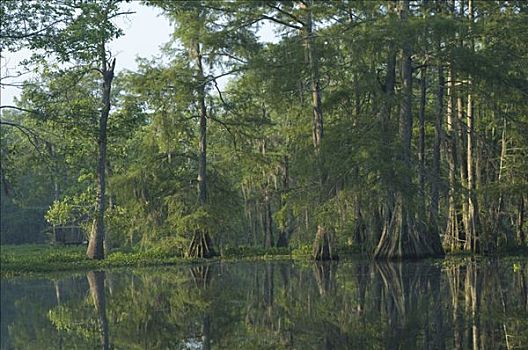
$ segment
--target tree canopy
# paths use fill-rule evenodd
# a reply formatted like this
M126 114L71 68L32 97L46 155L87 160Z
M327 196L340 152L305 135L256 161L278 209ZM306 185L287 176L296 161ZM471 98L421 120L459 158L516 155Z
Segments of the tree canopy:
M30 242L44 239L42 233L63 225L79 225L90 242L88 256L103 259L105 249L120 247L144 249L163 247L178 255L208 257L231 247L246 246L311 248L315 259L335 259L339 252L364 252L380 259L399 259L438 256L454 251L485 253L527 245L526 206L528 191L528 48L523 34L528 33L528 3L521 1L315 1L145 1L143 5L159 8L175 28L163 51L164 60L139 59L137 70L114 73L115 63L107 44L126 33L113 19L128 13L124 2L116 0L92 1L60 0L42 1L3 1L0 6L2 52L29 49L33 55L27 60L38 68L36 78L26 81L16 106L1 106L2 242ZM261 36L263 23L272 24L277 41L265 42ZM31 229L21 219L30 213L35 219Z

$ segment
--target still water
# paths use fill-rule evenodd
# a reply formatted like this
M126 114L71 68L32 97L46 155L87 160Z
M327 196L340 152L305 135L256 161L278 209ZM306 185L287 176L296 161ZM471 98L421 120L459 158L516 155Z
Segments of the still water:
M59 277L3 279L1 285L1 349L365 349L528 349L528 262L524 260L460 260L455 262L376 263L359 261L328 264L281 262L257 262L215 263L210 265L147 269L96 271L63 275Z

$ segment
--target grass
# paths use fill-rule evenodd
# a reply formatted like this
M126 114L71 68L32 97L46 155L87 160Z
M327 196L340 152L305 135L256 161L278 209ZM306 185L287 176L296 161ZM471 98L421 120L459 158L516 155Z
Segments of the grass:
M85 254L86 246L56 246L43 244L41 245L3 245L0 249L0 263L1 277L8 277L26 274L34 274L50 272L91 270L115 267L133 267L152 266L171 265L182 263L201 262L200 258L191 260L179 257L171 257L163 256L141 252L132 252L114 251L108 254L106 259L97 261L87 258Z
M92 270L96 269L126 267L164 266L169 265L203 263L206 259L199 259L183 258L176 252L171 253L171 250L152 249L147 251L137 251L115 250L109 253L104 260L92 260L85 256L86 246L70 246L39 244L34 245L1 245L0 250L0 277L10 277L55 272ZM207 261L215 261L222 260L226 261L241 260L247 261L268 260L309 260L311 247L303 247L295 249L283 248L273 248L267 249L258 247L244 246L242 247L223 247L220 252L222 256Z
M42 244L38 245L1 245L0 250L0 277L12 277L22 275L69 271L79 271L123 267L139 267L202 263L206 260L184 258L176 254L172 254L168 251L162 251L154 249L147 251L134 251L116 250L108 253L106 259L97 261L87 258L85 254L86 246L60 246ZM227 261L240 260L251 261L274 260L296 260L307 261L311 259L311 247L307 245L296 249L284 248L273 248L269 249L248 246L240 247L222 247L221 252L221 257L207 260L212 261L223 260ZM448 255L448 259L443 260L444 265L450 262L467 258L467 254L456 253ZM358 254L353 252L343 251L339 253L343 259L357 258ZM527 250L512 253L503 256L514 255L526 258Z
M137 251L115 250L109 253L104 260L93 260L86 257L86 246L70 246L39 244L32 245L1 245L0 250L0 277L7 277L54 272L78 271L124 267L164 266L169 265L203 263L206 259L188 258L182 257L176 253L172 254L168 251L164 251L157 249L152 249L148 251ZM307 259L309 255L305 255L303 250L291 250L287 248L275 248L267 249L255 247L239 247L231 248L227 247L221 250L221 257L206 260L211 261L225 260L229 261L236 260L279 260L296 258Z

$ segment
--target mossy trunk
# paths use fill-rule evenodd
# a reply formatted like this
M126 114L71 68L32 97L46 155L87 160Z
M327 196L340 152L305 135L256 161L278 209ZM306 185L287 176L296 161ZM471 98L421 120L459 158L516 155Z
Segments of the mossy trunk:
M317 229L316 237L313 246L313 251L312 255L315 260L319 260L323 261L330 260L338 260L338 255L335 249L332 234L323 227L324 226L319 225Z

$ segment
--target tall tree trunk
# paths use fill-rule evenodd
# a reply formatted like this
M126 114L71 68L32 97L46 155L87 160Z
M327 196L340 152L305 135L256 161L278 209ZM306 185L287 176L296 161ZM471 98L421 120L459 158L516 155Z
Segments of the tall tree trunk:
M198 90L199 116L200 116L199 131L199 154L198 181L198 197L200 207L205 208L207 199L207 171L206 167L207 163L207 109L205 99L206 80L204 74L200 44L196 41L191 53L196 65L199 83ZM208 258L216 255L210 236L206 229L194 231L188 252L188 256L204 258Z
M420 97L419 120L419 132L418 149L419 171L419 184L421 200L420 205L420 211L425 212L425 112L426 102L427 86L426 75L427 69L424 61L424 66L420 72Z
M468 172L467 155L467 149L468 129L463 117L464 111L464 106L462 96L461 98L460 93L457 97L457 124L461 127L459 128L460 138L460 147L458 147L458 158L460 161L460 179L461 187L464 191L462 206L462 219L464 230L463 250L467 250L468 232L469 223L468 206L467 176Z
M199 88L199 94L198 94L200 110L199 135L199 156L198 179L199 201L201 207L205 206L207 198L207 122L207 109L205 101L205 92L204 79L205 79L202 66L202 59L198 52L197 64L199 68L200 80L203 82ZM199 45L197 49L199 51Z
M424 57L423 66L420 71L420 96L418 128L419 132L418 143L419 176L420 208L420 217L425 217L425 209L426 205L425 196L425 179L426 175L425 173L426 169L425 152L425 112L427 100L427 67L428 61L427 52L427 48L424 46L422 53ZM428 37L428 30L427 19L429 10L428 9L428 0L424 0L422 4L423 17L425 24L422 35L424 39Z
M105 231L104 220L106 201L105 197L106 183L106 165L107 143L107 125L111 105L110 98L116 60L115 57L109 65L106 59L106 49L103 41L101 48L102 65L100 70L103 76L102 95L102 105L101 114L99 120L98 145L96 205L96 211L88 246L87 252L87 256L92 259L104 259L105 254L104 249Z
M447 93L448 97L447 108L447 126L449 149L448 155L449 173L448 211L447 229L445 235L445 244L452 251L458 250L462 239L459 218L459 214L458 202L456 196L458 161L457 136L458 138L457 125L458 124L454 116L454 83L453 85L454 75L452 65L451 63L449 67L449 72Z
M467 188L468 192L467 201L468 208L467 215L467 222L468 226L466 229L466 249L474 253L477 251L476 222L477 218L476 215L476 207L475 184L473 156L474 142L474 130L473 101L472 94L468 94L466 123L468 131L467 132Z
M304 27L304 37L306 61L310 70L310 83L312 107L312 138L314 147L317 151L320 148L323 135L323 113L321 103L321 96L319 72L319 60L314 43L315 35L313 28L312 8L312 0L308 0L306 3L306 23Z
M489 239L488 245L493 242L493 249L498 248L499 242L499 235L503 232L505 233L506 241L507 246L514 243L514 239L512 231L508 229L504 223L506 220L505 216L503 212L504 208L504 193L500 189L499 195L496 211L493 216L493 224L492 222L493 229L491 233L494 239ZM507 146L506 132L507 124L505 117L503 123L503 128L501 138L501 146L499 166L499 171L497 179L500 188L500 185L503 181L503 174L504 164L506 156Z
M319 59L315 45L315 33L313 27L312 0L304 2L304 8L306 12L306 21L303 27L303 31L306 61L310 71L311 104L312 106L312 139L315 151L316 161L320 179L320 192L323 192L326 176L322 158L320 152L322 138L324 133L323 114L321 99L321 95L319 69ZM332 247L327 245L332 245L331 232L319 224L313 245L314 259L319 260L325 260L338 258L334 251L332 254ZM331 252L329 255L324 252Z
M273 239L273 224L271 206L271 200L269 192L269 184L267 184L265 189L264 198L264 211L265 233L264 231L265 237L265 248L271 248L274 242Z
M526 235L523 229L524 221L525 221L524 217L525 205L524 195L520 194L518 210L517 227L517 234L519 242L520 245L524 245L525 246L527 244Z
M389 219L383 230L382 234L374 253L374 258L395 259L417 258L431 256L444 255L442 250L436 251L430 240L432 236L426 236L415 227L415 213L413 209L412 181L407 173L402 180L402 187L396 189L395 202L392 210L389 209ZM413 122L412 109L412 48L410 42L404 42L402 50L402 91L403 97L400 111L399 128L399 135L401 146L399 160L405 168L412 169L411 152L412 126ZM400 18L401 24L406 24L409 11L409 0L401 0Z
M444 71L441 59L439 59L438 66L438 84L436 98L435 125L435 135L433 149L433 164L432 168L433 172L433 180L431 184L431 207L430 218L431 228L434 235L438 235L439 196L439 190L441 178L440 173L441 169L440 164L440 151L443 135L442 122L444 110L443 111L444 89L445 80L444 77ZM438 42L438 53L440 56L440 42Z
M478 232L478 209L477 198L475 192L475 169L473 164L474 160L473 152L475 140L474 121L474 104L472 90L472 79L471 75L468 79L468 81L467 112L466 120L467 128L467 173L468 205L467 220L468 226L466 229L466 250L470 250L473 254L479 252L479 240L477 236ZM471 31L471 24L473 20L473 0L468 0L468 15L470 23L470 33ZM474 50L474 44L471 39L470 49Z
M279 232L279 236L276 243L276 247L287 247L289 244L290 237L293 232L293 216L292 211L284 199L282 201L282 206L286 206L286 217L283 223L283 229ZM289 168L289 160L288 156L284 156L283 171L283 183L282 185L284 194L288 194L290 189Z

